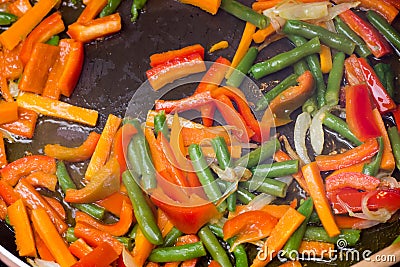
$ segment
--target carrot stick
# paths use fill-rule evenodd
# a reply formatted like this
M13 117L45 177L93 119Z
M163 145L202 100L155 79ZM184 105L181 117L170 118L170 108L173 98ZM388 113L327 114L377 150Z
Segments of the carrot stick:
M98 0L96 1L90 1L83 10L77 20L77 22L81 24L85 24L94 19L101 11L107 4L107 0Z
M17 120L18 120L18 104L15 102L6 102L2 101L4 102L0 102L0 113L1 115L0 120L0 124L9 123L13 122Z
M0 128L5 130L16 135L28 138L32 138L33 137L37 119L39 115L35 112L27 109L21 108L18 108L18 120L14 122L0 125Z
M54 192L56 188L57 182L57 177L55 174L43 172L44 171L37 171L33 172L23 179L26 179L32 186L37 187L43 187L49 189L49 190Z
M194 128L190 128L182 127L180 133L182 137L184 145L185 146L189 146L192 144L199 144L206 139L212 139L216 137L220 136L224 138L226 143L230 145L231 141L229 134L226 131L216 132L211 131L207 128L200 129Z
M19 17L22 17L28 10L32 8L31 4L30 4L29 0L16 0L16 1L9 3L9 5L7 7L7 11Z
M187 56L191 54L198 53L203 59L204 57L204 48L201 44L196 44L194 45L187 46L177 50L173 50L165 52L159 53L154 54L150 56L150 67L154 67L178 57L183 57Z
M3 135L0 131L0 169L6 166L8 162L7 163L7 159L5 147L3 136Z
M121 175L127 168L126 157L126 153L128 145L133 135L137 134L137 129L132 124L128 123L126 123L121 126L118 130L115 136L112 146L112 150L111 154L115 154L114 155L119 163L120 167L120 171Z
M16 242L18 251L20 256L26 256L35 257L37 256L35 242L27 211L22 199L20 199L8 207L7 212L9 217L10 223L14 229Z
M57 263L61 265L61 267L68 267L74 264L76 261L75 259L68 249L67 245L64 240L57 231L46 211L42 208L32 209L31 219L34 226L40 237L49 249L51 253L55 258Z
M120 192L117 192L101 200L96 201L96 204L106 209L106 210L119 217L122 209L122 205L125 200L128 204L130 200L127 195L124 194Z
M334 248L335 250L334 244L324 242L314 241L302 241L298 250L299 255L311 255L322 258L328 258L333 256Z
M327 74L325 73L329 73L332 68L332 58L331 51L329 47L325 45L321 45L320 55L321 69L322 73Z
M246 53L249 48L252 41L252 37L255 32L256 28L257 27L252 24L248 22L247 22L244 29L239 45L234 56L232 60L231 67L228 71L225 77L229 78L232 73L234 68L236 68Z
M94 152L100 136L101 135L95 132L91 132L86 139L80 146L76 147L68 147L62 146L58 144L47 144L44 149L44 153L48 156L61 160L72 162L77 162L84 161L90 158Z
M30 93L20 93L17 99L18 106L40 113L46 116L54 117L76 122L89 125L90 126L95 126L97 121L98 115L97 111L79 107L60 101L51 99L34 94Z
M16 185L15 190L20 196L24 201L27 206L32 210L36 210L40 208L46 211L49 217L57 229L59 233L65 232L68 227L64 221L58 214L40 194L40 193L33 188L30 184L23 179L21 179L19 183Z
M39 255L42 260L51 261L55 261L55 259L48 248L44 242L40 237L38 233L34 228L33 231L36 247L37 251Z
M382 136L383 140L383 145L384 145L381 163L380 168L384 170L392 172L394 170L395 166L395 160L392 151L391 143L390 142L386 128L378 109L376 107L373 111L373 115L376 123Z
M267 28L262 29L258 29L252 36L253 41L256 43L260 43L264 42L266 38L276 32L272 24L271 24L266 27ZM254 4L253 2L253 6L258 3L260 2L255 2Z
M80 259L87 255L88 254L92 251L93 251L92 247L89 246L82 238L78 238L75 242L71 243L68 248L71 253L76 257Z
M330 205L327 198L324 184L322 178L320 174L320 170L316 162L312 162L302 167L302 171L305 179L316 210L318 215L321 220L322 224L330 237L336 236L341 233L335 222Z
M35 27L51 10L59 1L57 0L41 0L30 9L7 30L0 34L0 41L5 48L11 50L31 32Z
M217 12L221 3L221 0L180 0L180 2L186 4L190 4L198 7L212 14L213 15L215 15Z
M274 7L282 1L283 0L271 0L267 1L259 1L253 2L252 7L253 10L258 11L263 11L267 9L273 8Z
M3 48L4 64L4 76L5 76L7 80L15 80L19 78L22 74L23 70L23 64L20 58L20 52L22 47L22 43L21 43L12 50L10 50Z
M93 176L95 174L102 168L106 162L110 154L113 140L118 129L122 121L123 120L117 117L112 114L110 114L105 125L97 144L85 174L85 178L90 180Z
M236 159L241 157L242 150L242 146L238 145L229 145L228 147L228 151L229 151L232 158L236 158ZM201 146L201 149L205 157L215 158L216 155L214 149L210 146ZM185 147L185 155L188 155L188 147Z
M280 220L278 222L272 231L270 235L265 243L263 249L265 250L259 253L253 262L252 267L261 267L267 265L271 261L273 257L277 255L278 251L281 250L287 241L300 225L304 221L305 217L294 209L290 207Z
M270 214L272 216L279 219L283 217L286 212L287 212L290 207L289 205L265 205L265 206L261 208L261 210L266 212Z
M338 174L348 172L357 172L361 173L365 164L370 162L368 161L370 160L366 160L359 163L343 168L333 171L332 173L325 178L325 181L329 179L330 177L335 175Z
M340 229L359 229L357 226L362 223L367 221L366 219L356 218L358 217L353 217L342 215L335 215L334 217L336 223Z
M0 179L0 197L5 201L7 205L10 205L17 201L20 197L19 194L14 191L14 188L2 179Z
M92 251L80 259L77 263L72 266L76 267L97 266L108 266L118 259L120 255L116 253L111 245L106 242L103 242Z
M166 170L166 166L163 162L163 156L162 152L160 148L157 144L158 143L152 129L146 127L144 131L146 139L149 145L150 152L152 160L154 164L155 170L160 173Z
M7 80L6 73L6 62L5 58L4 51L0 51L0 92L4 99L8 102L12 102L15 100L14 99L10 92Z

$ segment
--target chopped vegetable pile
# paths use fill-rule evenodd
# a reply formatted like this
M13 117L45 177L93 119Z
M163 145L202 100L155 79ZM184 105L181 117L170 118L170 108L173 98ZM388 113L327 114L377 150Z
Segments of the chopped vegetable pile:
M192 94L179 99L157 99L144 120L127 116L123 119L110 113L101 132L91 131L84 142L75 147L48 142L38 154L27 153L24 157L11 161L7 149L9 143L34 138L38 116L52 117L88 127L98 126L99 111L67 103L80 78L84 64L85 47L97 42L106 42L124 28L118 9L122 0L84 0L80 16L66 26L57 0L41 0L33 4L26 0L4 1L0 9L0 122L0 220L14 231L17 250L20 257L33 266L92 266L184 266L261 267L273 262L282 266L301 266L311 261L322 264L335 260L344 248L354 252L365 229L399 220L400 185L397 179L400 168L400 118L398 77L388 59L400 55L400 34L393 25L397 21L400 6L397 0L333 0L258 0L247 6L235 0L180 0L181 4L197 6L214 17L223 11L243 21L243 33L232 58L220 57L209 63L207 56L233 46L225 40L207 44L193 44L168 51L152 51L146 75L150 90L161 91L176 80L196 74L202 77ZM248 80L260 84L264 77L282 72L290 73L273 87L267 85L256 104L244 85ZM281 39L290 40L291 49L264 59L262 51ZM132 0L131 21L140 23L140 11L145 8L146 0ZM78 181L70 176L70 163L82 163L85 167ZM333 147L325 141L326 132L336 135L347 147ZM281 130L291 125L293 134L283 134ZM197 119L189 119L187 113L197 111ZM364 260L351 258L347 262Z

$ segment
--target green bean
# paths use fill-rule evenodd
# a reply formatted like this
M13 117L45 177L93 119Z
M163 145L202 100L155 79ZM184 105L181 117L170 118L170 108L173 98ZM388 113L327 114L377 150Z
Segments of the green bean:
M378 63L373 67L379 79L387 91L390 96L393 97L394 95L395 88L394 87L394 74L391 68L390 64L380 63Z
M0 26L5 26L9 25L18 20L18 17L14 15L9 13L3 12L0 11Z
M392 244L395 244L400 242L400 234L393 242Z
M252 66L250 70L251 75L256 79L259 79L269 74L274 73L287 67L292 65L296 62L309 55L317 53L320 51L320 43L318 37L315 37L303 45L295 48L287 52L282 53L275 56L263 62L258 63Z
M177 239L178 238L184 234L181 231L175 227L173 227L167 234L164 239L164 241L161 247L167 247L172 246L176 243Z
M159 132L162 132L164 136L168 139L169 139L169 135L168 126L166 122L166 118L165 111L163 110L158 113L158 114L154 116L154 129L156 134L158 135Z
M387 131L388 131L388 133L394 156L396 162L396 166L400 171L400 136L398 132L398 128L395 126L391 127L389 127Z
M79 239L76 237L74 233L74 229L73 227L69 227L66 232L65 237L66 241L69 243L75 242L75 241Z
M128 233L128 237L132 238L133 239L137 238L136 237L137 231L139 227L140 226L136 223L132 228L129 234Z
M288 186L286 183L273 179L269 178L265 178L259 185L256 189L256 191L263 193L269 194L275 196L280 197L282 198L286 196L286 194ZM247 189L251 186L252 182L252 180L248 180L250 181L242 182L240 183L243 187Z
M132 137L128 145L127 149L127 153L128 165L132 172L134 172L135 176L139 176L142 174L141 171L141 162L142 160L136 148L135 147L135 143L133 137Z
M298 172L299 168L299 162L296 158L296 160L291 160L279 162L275 162L270 164L262 164L252 169L253 173L253 176L260 176L269 178L273 178L286 176L294 174Z
M400 51L400 33L387 22L388 21L376 12L372 10L368 10L366 13L366 16L369 22L383 35L396 49Z
M335 18L335 27L338 33L345 35L348 38L353 41L356 44L355 51L353 51L361 57L366 57L372 54L368 47L362 39L344 22L337 16Z
M276 138L272 138L271 140L264 142L261 146L250 152L238 159L237 160L234 165L243 167L250 168L257 166L260 162L262 162L268 158L272 157L272 156L275 152L281 148L279 140Z
M232 267L232 265L227 254L225 250L218 241L217 237L216 237L207 225L205 226L199 230L198 235L200 239L204 244L207 250L210 254L212 258L218 262L221 266L228 267Z
M191 243L178 246L166 247L153 249L151 253L148 258L149 261L154 262L175 262L188 260L204 256L207 254L202 242L200 240L199 242Z
M339 101L340 86L343 78L344 65L345 55L343 52L338 52L334 57L331 70L328 77L327 88L325 98L327 105L337 105Z
M283 80L280 83L270 90L257 102L256 107L256 111L258 111L266 109L271 101L281 93L288 88L297 84L297 81L298 75L294 74L291 74Z
M99 17L104 17L113 14L116 10L120 4L121 2L121 0L108 0L107 4L102 10L99 15Z
M303 202L297 210L300 213L306 217L302 224L299 227L288 240L283 249L284 255L287 257L292 258L291 252L292 253L298 250L300 246L305 232L307 227L307 224L311 216L313 209L313 202L311 198L308 198Z
M126 188L133 207L134 213L140 228L144 235L149 241L151 243L157 245L161 245L163 242L163 238L160 230L157 225L153 212L146 199L146 196L136 182L131 172L128 170L122 174L122 180Z
M132 22L136 21L139 15L139 11L143 8L147 1L148 0L133 0L133 2L131 8L131 22Z
M325 112L324 117L322 120L323 125L331 129L354 144L356 146L358 146L362 144L362 143L350 130L346 122L340 118L328 112Z
M54 46L58 46L60 38L58 35L55 35L51 37L46 43L47 44L53 45Z
M58 181L60 187L64 194L65 194L68 189L75 189L77 188L75 184L69 175L65 165L63 161L58 161L56 167L56 174ZM76 203L73 203L70 205L86 213L99 220L100 220L104 217L105 209L95 204L87 203L80 204Z
M207 163L203 156L202 150L198 144L191 144L188 149L190 158L192 162L194 170L198 177L200 182L203 186L205 192L208 198L215 203L223 196L220 189L216 183L211 171L207 164ZM223 211L227 208L225 200L217 207L219 211Z
M136 154L139 158L139 162L140 166L139 167L142 177L141 181L145 189L150 189L156 187L156 181L155 170L149 152L149 146L143 134L136 133L132 138L135 151L136 149ZM129 155L129 148L128 153Z
M343 239L346 240L348 246L354 246L358 241L360 237L360 230L352 229L342 229L341 232L338 236L334 237L329 237L329 236L323 227L312 226L308 226L304 234L304 235L303 239L309 241L317 241L331 243L336 243L339 239Z
M234 87L239 87L241 84L246 75L253 64L258 54L258 49L255 47L250 47L249 49L236 68L236 70L231 74L226 82L227 85Z
M252 9L234 0L222 0L221 3L220 8L227 12L228 13L242 20L249 22L259 28L262 29L268 26L269 25L269 21L268 17L258 13Z
M332 32L320 26L315 25L308 23L296 20L287 20L285 24L281 30L286 34L295 34L309 39L317 37L321 40L321 42L330 47L343 52L351 56L355 48L355 44L348 38L344 35Z
M5 222L7 225L12 227L10 221L8 214L6 214L5 221Z
M297 62L293 65L294 71L295 74L299 76L303 74L305 71L309 70L309 68L307 62L303 59Z
M321 69L321 67L319 59L317 55L315 54L311 54L313 55L310 55L305 58L312 74L315 80L317 89L317 95L316 99L317 101L317 107L319 108L325 105L326 104L325 97L326 87L323 75ZM287 35L288 39L292 42L298 47L303 45L307 43L307 40L303 37L295 35Z
M317 99L315 95L313 95L313 96L306 100L304 104L302 106L302 111L305 112L309 113L312 116L314 116L318 110Z
M247 190L239 186L236 192L237 194L237 199L242 203L247 205L252 200L255 198L255 195Z
M131 251L133 248L134 243L134 239L127 237L121 236L117 236L119 237L115 237L119 242L123 244L128 251Z
M309 219L309 223L316 224L321 224L320 218L319 217L316 211L314 210L311 215Z
M374 176L375 176L378 174L380 167L382 159L384 147L383 140L382 136L376 137L379 144L379 149L377 154L375 155L373 160L369 163L364 164L362 172L367 175Z

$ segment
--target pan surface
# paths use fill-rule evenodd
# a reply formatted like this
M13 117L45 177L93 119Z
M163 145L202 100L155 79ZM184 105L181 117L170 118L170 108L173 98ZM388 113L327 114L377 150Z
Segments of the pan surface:
M93 42L85 46L85 60L82 74L79 82L71 98L63 99L69 103L84 107L98 110L100 115L98 124L95 130L100 132L109 113L123 117L129 102L136 90L146 79L145 72L149 67L149 56L154 53L180 48L191 44L200 43L208 50L212 44L225 40L229 42L229 48L211 54L207 53L204 58L213 62L217 57L222 56L232 59L241 37L245 23L221 10L215 17L194 7L182 4L173 0L148 0L146 7L136 23L130 23L130 6L132 1L123 1L118 9L123 21L122 32L100 41ZM82 142L87 135L93 128L50 118L43 117L39 120L33 140L25 140L15 143L6 143L9 158L10 162L29 153L37 154L43 152L44 145L48 143L59 143L63 145L74 146ZM357 249L379 250L390 244L394 237L400 234L400 228L399 220L364 231ZM257 60L261 61L281 52L289 50L293 47L287 39L283 39L262 50ZM0 223L0 245L15 255L17 255L13 233L4 223ZM259 86L262 81L271 87L291 73L291 69L287 69L256 82ZM79 14L80 10L66 5L61 8L66 25L72 23ZM73 176L76 180L82 173L85 163L69 165ZM182 90L174 92L171 96L177 98L190 94L194 88L185 86ZM276 130L286 135L292 140L294 123ZM335 143L339 146L345 146L332 134L326 132L327 144ZM343 266L349 266L351 262L338 261L329 264ZM291 186L289 192L292 196L298 194L297 186ZM308 266L324 266L328 263L315 263L307 262ZM399 61L395 61L393 66L396 71L400 70ZM242 2L250 6L252 1L247 0ZM400 29L399 18L395 23L396 27Z

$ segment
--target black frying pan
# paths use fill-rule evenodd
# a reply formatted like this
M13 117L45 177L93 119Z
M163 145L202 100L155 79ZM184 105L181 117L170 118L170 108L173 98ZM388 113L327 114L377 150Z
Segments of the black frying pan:
M127 0L122 3L118 10L123 20L123 28L121 32L106 39L86 45L85 50L85 62L80 80L71 98L63 100L77 105L98 110L100 114L99 120L96 130L100 132L109 113L123 117L128 104L136 89L146 80L145 72L149 67L149 56L154 53L180 48L191 44L200 43L208 50L212 44L224 40L229 41L229 48L205 56L207 60L213 61L221 55L231 59L239 42L245 23L220 10L215 17L189 5L185 5L173 0L149 0L144 11L136 23L131 23L129 11L132 0ZM58 143L70 146L77 145L82 142L92 128L48 118L40 118L32 141L20 143L6 143L10 162L21 157L27 152L40 153L46 143ZM395 222L385 224L363 231L361 241L357 248L377 251L388 245L400 232L400 224L397 219ZM4 223L0 223L0 244L12 253L17 255L13 233ZM282 39L262 51L257 60L262 60L292 48L288 40ZM287 69L256 82L273 85L288 75L292 71ZM61 9L66 24L72 23L81 11L64 5ZM170 96L177 98L191 93L195 88L188 86L177 92ZM279 128L278 132L285 134L292 140L293 122L285 127ZM73 177L77 178L84 164L76 164L69 166ZM289 190L289 199L295 198L298 190L294 184ZM352 263L339 261L330 264L342 266L347 266ZM327 133L328 140L338 141L334 135ZM326 263L315 263L309 262L308 265L325 265ZM398 60L395 66L397 73L400 68ZM252 1L247 0L242 2L250 6ZM395 23L399 30L400 23L398 19Z

